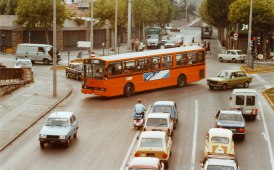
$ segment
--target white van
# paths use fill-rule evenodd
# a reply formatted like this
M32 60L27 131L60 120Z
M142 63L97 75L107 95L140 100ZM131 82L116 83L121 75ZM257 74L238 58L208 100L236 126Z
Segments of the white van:
M241 110L244 117L247 118L251 118L252 120L256 120L256 117L258 113L258 97L257 93L255 89L234 89L232 93L232 97L230 97L231 103L230 107L231 107L232 110Z
M52 50L52 46L47 44L29 44L25 43L27 44L18 44L17 46L16 53L16 57L19 58L25 57L30 59L32 63L37 62L42 62L47 65L48 64L51 62L53 62L53 59L52 54L53 54ZM59 52L57 52L57 64L61 59Z

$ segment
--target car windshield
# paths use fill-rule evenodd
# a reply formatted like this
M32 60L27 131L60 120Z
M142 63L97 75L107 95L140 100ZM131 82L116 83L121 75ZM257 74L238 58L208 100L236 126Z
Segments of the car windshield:
M69 126L69 120L65 118L48 118L46 124L46 126L58 126L65 127Z
M226 71L221 71L217 77L220 77L229 78L231 73Z
M153 113L157 112L170 113L171 113L172 108L170 107L172 106L157 106L153 107L152 111Z
M140 146L143 147L162 147L163 143L161 138L142 138L141 141Z
M211 142L213 143L217 143L228 144L229 143L229 139L225 137L214 136L212 137L211 138Z
M162 127L167 127L168 123L167 124L167 119L161 118L148 118L147 121L146 126Z
M208 165L206 170L235 170L234 167L230 166L218 165Z
M238 114L221 114L219 118L220 121L243 121L243 119L242 115Z

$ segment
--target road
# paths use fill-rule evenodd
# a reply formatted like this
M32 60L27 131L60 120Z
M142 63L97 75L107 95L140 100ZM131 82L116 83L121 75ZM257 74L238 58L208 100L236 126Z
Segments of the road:
M41 150L38 139L39 132L44 123L45 119L44 117L15 141L15 142L0 153L0 169L39 169L43 170L52 169L61 169L72 170L76 169L117 170L124 167L127 163L128 157L132 157L131 145L133 150L136 143L136 136L140 133L132 128L132 114L133 108L138 98L143 99L143 103L147 106L159 100L172 100L176 101L180 113L178 126L174 133L173 140L172 155L170 159L169 166L169 170L180 170L199 169L199 162L203 157L205 138L207 131L211 128L215 126L215 120L213 116L220 109L229 109L229 96L231 96L232 88L224 91L216 90L209 90L206 84L206 79L195 83L190 84L183 88L170 87L146 92L138 93L134 96L128 98L122 97L117 97L108 99L97 96L80 94L81 83L75 80L66 78L63 70L58 72L58 80L74 86L72 95L58 106L54 111L68 110L76 113L80 123L77 139L73 139L69 148L58 146L47 145L44 150ZM273 169L274 121L273 111L270 107L260 92L267 86L274 86L273 73L267 73L252 76L254 81L249 86L259 91L260 109L258 118L255 122L249 121L246 124L247 133L244 142L236 142L236 154L241 170L269 170ZM221 69L238 69L241 63L220 63L216 58L216 54L207 54L207 77L215 76ZM34 69L36 79L40 81L46 81L52 76L48 66L36 65ZM199 38L200 29L182 30L186 41L191 41L192 37ZM212 38L211 42L217 41Z

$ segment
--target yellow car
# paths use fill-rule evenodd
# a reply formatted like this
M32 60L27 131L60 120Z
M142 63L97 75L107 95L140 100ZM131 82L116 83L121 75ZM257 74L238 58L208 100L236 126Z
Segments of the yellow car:
M234 148L233 133L232 131L228 129L218 128L211 128L206 136L205 147L204 154L205 158L207 155L221 154L232 155L230 156L234 155Z
M164 163L166 169L167 167L168 169L168 161L170 157L171 153L172 141L170 137L169 138L165 132L155 131L145 131L141 133L141 134L138 141L136 150L134 156L137 157L155 157L160 159L160 161Z

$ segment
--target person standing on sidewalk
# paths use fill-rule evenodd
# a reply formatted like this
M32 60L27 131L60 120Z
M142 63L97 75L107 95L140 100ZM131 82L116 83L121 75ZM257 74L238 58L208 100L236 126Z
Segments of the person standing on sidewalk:
M207 42L206 49L206 54L208 51L211 55L210 48L210 42Z
M132 51L134 51L134 47L135 41L133 37L131 40Z
M139 46L139 40L137 38L135 41L134 47L136 51L137 52L138 52Z

